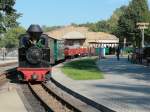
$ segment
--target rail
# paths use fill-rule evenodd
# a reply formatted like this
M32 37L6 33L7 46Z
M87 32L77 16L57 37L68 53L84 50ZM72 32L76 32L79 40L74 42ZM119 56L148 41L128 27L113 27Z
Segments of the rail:
M95 102L87 98L76 93L55 81L55 80L51 78L51 79L48 83L36 84L31 84L30 82L29 86L31 90L35 95L42 103L48 111L61 112L116 112Z
M11 73L15 71L16 69L17 68L12 68L14 69L7 70L1 73L0 74L0 86L9 81L7 77L11 76Z

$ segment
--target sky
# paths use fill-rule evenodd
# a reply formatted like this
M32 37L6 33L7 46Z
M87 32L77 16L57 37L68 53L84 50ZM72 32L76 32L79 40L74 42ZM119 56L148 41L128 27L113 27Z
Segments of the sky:
M15 9L17 9L18 12L24 14L18 20L18 21L22 27L23 25L26 29L30 24L36 24L50 26L64 25L68 25L72 23L77 23L77 24L89 22L96 22L96 21L108 19L112 14L115 9L118 8L123 5L128 5L128 4L130 0L16 0Z

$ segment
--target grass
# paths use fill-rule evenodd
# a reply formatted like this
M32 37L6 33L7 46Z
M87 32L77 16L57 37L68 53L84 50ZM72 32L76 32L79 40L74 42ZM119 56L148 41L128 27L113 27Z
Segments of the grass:
M102 73L97 67L96 63L96 59L88 58L86 59L84 59L71 62L65 63L64 65L61 69L65 75L66 74L69 77L75 80L91 80L102 79L104 78Z

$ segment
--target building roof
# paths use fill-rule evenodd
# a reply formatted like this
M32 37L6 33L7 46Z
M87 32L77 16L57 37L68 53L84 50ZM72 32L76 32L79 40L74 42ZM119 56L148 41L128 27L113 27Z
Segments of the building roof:
M67 33L61 38L66 39L86 39L85 35L82 34L82 33L75 31Z
M88 28L86 27L79 27L69 26L65 26L67 27L63 27L56 30L45 33L47 34L51 37L58 39L86 39L90 42L96 42L98 40L106 40L113 41L111 40L115 41L119 41L119 39L114 35L102 32L92 32L88 31Z
M77 33L75 35L78 35L79 34L80 35L79 33L83 34L82 33L84 33L88 31L88 28L84 27L65 26L65 27L58 28L57 30L54 30L49 32L46 32L46 34L48 34L50 36L57 39L62 39L68 33L70 32L79 32L78 34ZM74 36L72 36L74 38ZM74 34L74 33L73 33Z
M118 38L114 35L102 32L87 32L87 34L86 35L88 40L118 40Z

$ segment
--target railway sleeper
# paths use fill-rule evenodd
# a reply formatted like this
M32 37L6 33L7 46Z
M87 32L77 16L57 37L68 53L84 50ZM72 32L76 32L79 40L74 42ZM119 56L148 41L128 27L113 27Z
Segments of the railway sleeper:
M65 103L67 107L68 105L68 108L72 108L73 111L78 112L99 112L101 111L93 107L92 106L85 103L69 94L56 86L56 85L53 84L55 83L50 82L47 84L43 83L42 85L49 93L56 94L54 95L58 98L57 99L61 100L61 101L64 105Z

